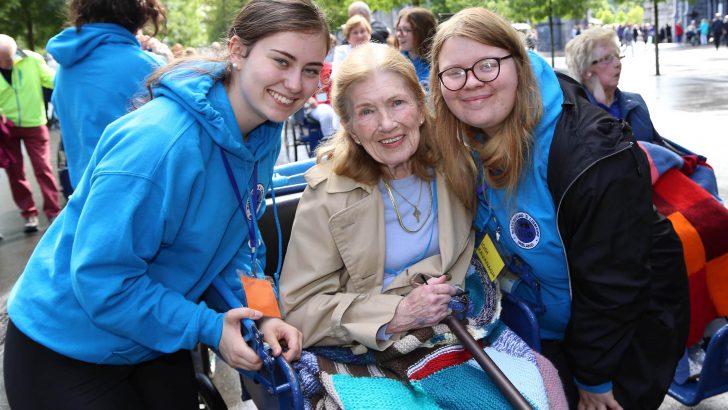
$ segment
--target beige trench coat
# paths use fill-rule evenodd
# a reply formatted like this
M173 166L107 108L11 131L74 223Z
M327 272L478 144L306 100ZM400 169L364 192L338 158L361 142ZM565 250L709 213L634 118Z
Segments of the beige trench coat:
M298 206L281 275L281 302L288 322L303 332L305 347L316 345L351 345L356 352L364 352L363 346L377 350L383 350L400 337L396 334L388 341L377 341L376 336L379 328L393 318L397 306L404 296L411 291L410 278L419 273L437 276L448 272L452 277L450 283L462 286L473 250L472 215L448 189L444 177L436 173L440 254L422 260L403 271L382 294L385 247L385 233L382 196L376 187L359 183L349 178L333 174L328 164L319 164L306 173L307 186Z

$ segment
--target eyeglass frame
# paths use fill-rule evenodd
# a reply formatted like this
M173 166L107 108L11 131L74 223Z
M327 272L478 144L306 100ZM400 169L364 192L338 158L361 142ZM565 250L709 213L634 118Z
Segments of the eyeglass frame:
M606 65L611 64L614 60L615 58L619 60L621 60L626 57L625 56L618 53L612 53L592 61L591 65L601 64Z
M395 33L401 33L404 35L414 32L412 28L398 27L395 29Z
M501 66L501 61L506 59L513 58L513 54L509 54L502 57L485 57L476 61L470 68L458 67L451 67L438 73L437 76L439 79L442 86L451 91L458 91L465 87L467 83L468 79L468 72L470 71L473 75L475 79L483 83L493 82L499 77ZM475 66L484 61L485 60L495 60L497 63L498 72L496 73L495 77L489 80L485 81L482 80L476 75L474 70ZM453 69L459 69L464 70L465 75L465 79L460 87L456 89L451 89L445 85L442 77L444 73Z

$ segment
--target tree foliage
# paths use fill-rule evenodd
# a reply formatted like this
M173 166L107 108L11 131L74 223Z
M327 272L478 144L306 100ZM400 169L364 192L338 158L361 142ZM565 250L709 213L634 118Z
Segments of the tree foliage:
M164 2L167 12L167 20L165 42L171 45L175 43L180 43L185 46L190 46L197 47L205 45L211 42L208 33L208 26L205 22L210 7L202 0L167 0Z
M45 48L48 39L60 31L67 19L67 8L64 0L1 0L0 5L0 31L15 38L20 48L27 48L32 50Z

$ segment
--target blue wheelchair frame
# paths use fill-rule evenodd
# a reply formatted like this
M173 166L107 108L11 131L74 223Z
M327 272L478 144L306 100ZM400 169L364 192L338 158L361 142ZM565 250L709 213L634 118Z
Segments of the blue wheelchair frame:
M270 349L263 343L261 334L252 320L246 319L241 322L245 339L261 358L264 364L262 371L254 372L238 370L242 377L243 388L248 391L258 408L272 408L277 404L280 409L303 409L303 400L301 387L297 376L290 365L280 355L277 359L270 355ZM685 405L692 406L704 399L728 391L728 325L724 325L712 338L707 348L703 370L698 379L681 384L673 382L669 389L668 394ZM284 254L290 235L290 231L300 195L306 185L303 175L315 162L313 158L276 167L273 179L273 189L276 195L277 213L281 222L282 248ZM538 320L533 311L523 302L503 292L501 319L535 351L541 351ZM259 222L264 243L273 244L277 242L274 212L266 212ZM217 280L213 284L213 288L230 307L242 305L229 288ZM274 267L278 265L278 252L266 252L266 267ZM273 204L270 197L267 202L270 208Z

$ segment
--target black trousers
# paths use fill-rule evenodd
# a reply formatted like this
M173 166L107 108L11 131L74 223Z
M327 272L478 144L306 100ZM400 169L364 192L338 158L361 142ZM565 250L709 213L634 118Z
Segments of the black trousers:
M185 409L198 409L197 387L190 352L181 351L146 362L133 365L101 365L75 360L57 353L35 342L20 331L10 320L6 337L4 359L4 381L10 407L14 410L72 409L80 410Z

